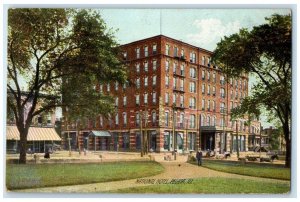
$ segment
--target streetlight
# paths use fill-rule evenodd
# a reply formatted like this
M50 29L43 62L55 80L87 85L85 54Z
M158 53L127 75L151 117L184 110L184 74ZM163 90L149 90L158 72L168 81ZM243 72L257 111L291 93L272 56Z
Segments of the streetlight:
M209 140L210 142L210 152L211 150L213 138L211 135Z

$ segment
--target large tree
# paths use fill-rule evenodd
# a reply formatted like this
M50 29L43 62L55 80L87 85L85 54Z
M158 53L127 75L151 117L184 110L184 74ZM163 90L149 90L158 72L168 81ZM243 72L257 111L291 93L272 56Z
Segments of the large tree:
M245 108L256 111L250 107L260 106L266 109L269 115L274 118L279 120L282 126L286 143L286 167L290 167L291 159L291 132L290 128L291 122L291 77L292 73L291 68L291 41L292 29L291 16L274 14L270 18L266 18L267 23L254 27L251 31L242 29L237 33L223 39L218 43L213 60L222 67L223 71L229 76L236 77L243 73L248 73L256 77L256 82L252 88L250 98L246 99L241 105L240 109L245 112Z
M119 81L121 83L126 80L126 73L125 68L119 58L120 52L112 31L107 29L106 25L98 12L89 10L53 9L9 9L8 16L8 63L7 67L8 77L7 87L8 91L8 111L12 111L20 134L20 163L26 163L26 147L28 130L34 117L40 114L54 109L57 107L67 108L75 113L83 115L83 112L106 113L112 109L110 99L96 92L95 85L99 82Z

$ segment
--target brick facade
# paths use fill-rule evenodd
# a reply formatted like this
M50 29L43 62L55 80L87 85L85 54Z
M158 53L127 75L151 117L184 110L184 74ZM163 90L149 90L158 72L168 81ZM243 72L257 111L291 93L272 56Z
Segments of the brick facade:
M122 59L128 67L129 81L126 86L114 83L97 85L97 89L100 93L109 94L119 100L115 103L117 110L118 117L113 113L110 120L100 117L86 130L108 130L118 137L118 149L115 145L115 137L108 138L109 150L139 151L140 146L140 130L143 130L149 149L157 152L174 151L172 133L174 125L177 138L177 150L182 151L196 150L200 148L204 150L211 149L219 152L228 151L234 151L234 145L236 130L236 125L230 121L230 109L239 105L242 98L248 95L248 75L243 75L237 79L226 79L221 70L210 62L213 52L161 35L133 42L121 46L123 52ZM247 120L238 120L238 127L240 150L247 151L249 128L243 125ZM123 143L127 141L125 133L129 135L129 145ZM97 149L102 149L99 145L101 141L96 141ZM173 114L175 114L175 123L173 123Z

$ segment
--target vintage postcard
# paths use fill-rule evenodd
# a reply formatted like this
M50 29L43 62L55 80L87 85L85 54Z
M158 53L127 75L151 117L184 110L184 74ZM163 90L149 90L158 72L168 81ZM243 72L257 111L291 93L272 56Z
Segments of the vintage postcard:
M70 8L19 8L9 7L7 11L7 76L6 160L5 183L7 193L67 193L144 194L148 193L161 194L272 194L289 195L291 188L291 155L292 41L292 10L280 8L260 9L213 9L147 8L143 9L99 8L86 9Z

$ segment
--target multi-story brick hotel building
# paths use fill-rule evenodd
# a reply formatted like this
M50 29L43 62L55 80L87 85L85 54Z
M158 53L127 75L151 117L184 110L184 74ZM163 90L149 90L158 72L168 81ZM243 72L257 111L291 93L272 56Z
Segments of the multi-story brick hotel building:
M250 128L244 124L247 120L230 121L230 110L239 105L241 101L248 93L248 75L243 75L239 78L227 79L220 69L211 63L212 52L166 36L160 35L144 39L120 46L123 51L123 59L129 69L129 84L119 85L118 83L102 84L98 86L99 93L110 94L115 98L116 113L107 118L101 116L79 134L79 138L73 138L72 143L75 147L77 139L82 148L93 150L139 151L141 147L141 131L144 135L149 150L158 152L173 151L175 142L177 151L190 151L198 149L222 151L235 151L237 142L239 140L240 151L247 151L248 147L260 130L258 122L254 122ZM76 137L76 133L70 129L70 136ZM109 130L110 134L100 132ZM175 132L176 141L174 141L173 131ZM238 129L238 140L236 133Z

